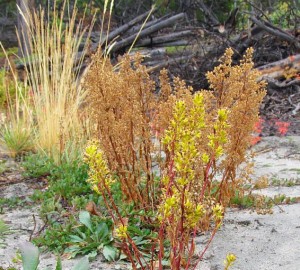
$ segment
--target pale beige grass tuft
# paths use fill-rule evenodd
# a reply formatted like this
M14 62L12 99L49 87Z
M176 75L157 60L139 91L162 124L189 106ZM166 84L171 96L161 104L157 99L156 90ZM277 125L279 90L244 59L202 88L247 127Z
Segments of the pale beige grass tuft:
M28 48L23 48L23 52L31 51L30 59L25 59L27 63L26 68L28 79L32 94L33 107L35 112L34 117L36 128L36 138L37 148L45 152L56 161L59 161L64 151L78 146L84 139L86 133L83 129L82 117L80 115L80 107L85 98L85 93L80 86L79 81L79 72L83 63L86 53L88 52L89 38L94 21L94 18L88 28L83 26L84 17L77 21L77 10L75 6L71 12L65 0L61 11L57 12L55 6L53 11L47 13L52 15L45 20L46 12L42 9L36 11L23 13L20 11L27 25L27 33L23 33L23 37L19 37L19 40L27 35L31 38L28 41ZM78 54L79 48L83 44L83 53Z

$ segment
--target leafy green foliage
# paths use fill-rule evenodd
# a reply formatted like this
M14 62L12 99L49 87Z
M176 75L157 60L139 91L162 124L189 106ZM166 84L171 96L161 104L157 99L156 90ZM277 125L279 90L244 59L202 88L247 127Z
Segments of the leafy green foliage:
M5 247L5 245L4 240L6 235L10 233L11 233L11 231L9 227L4 221L0 219L0 246L1 248Z
M65 162L63 161L57 166L53 160L44 155L38 154L33 154L25 157L24 161L22 164L25 169L25 176L30 177L38 177L47 176L49 184L48 189L44 192L38 191L34 194L33 198L36 200L43 200L46 205L49 201L46 200L53 200L54 197L63 199L64 203L71 206L73 200L78 196L80 197L84 195L89 196L90 192L89 186L86 182L87 176L87 171L88 167L79 160L71 162Z
M63 162L57 166L54 161L41 154L33 154L25 157L22 164L26 171L24 175L31 177L43 177L47 176L48 184L47 189L43 191L39 190L35 191L31 198L35 201L41 202L41 208L40 212L42 217L48 225L44 233L40 236L34 239L34 243L55 252L62 253L68 247L67 243L71 241L70 235L76 232L74 229L78 224L76 217L70 212L71 206L74 210L84 208L88 201L93 201L98 202L98 195L91 194L89 185L86 183L87 173L87 166L79 160L72 162Z
M25 170L24 175L26 177L37 178L50 175L53 169L53 162L46 155L38 154L28 154L30 155L25 156L22 162L22 165Z
M236 191L235 194L235 196L231 198L230 203L231 205L236 206L243 208L252 208L254 205L255 200L254 196L250 194L248 195L241 195L239 191Z
M112 244L113 240L111 232L111 223L104 220L92 219L90 213L86 211L81 211L79 214L79 220L81 225L74 229L74 233L70 237L69 247L64 251L70 255L70 257L74 257L79 254L82 255L86 255L94 252L95 251L101 251L106 259L109 261L115 261L119 256L119 252Z
M294 24L297 19L297 15L299 19L300 12L299 14L299 8L297 11L297 8L293 8L290 4L284 1L280 1L276 3L274 8L272 12L271 11L269 17L271 21L271 22L283 28L295 27L294 26Z
M42 235L32 240L34 241L32 242L39 246L41 246L47 249L48 250L53 251L57 253L63 253L64 249L67 248L67 242L70 241L70 235L72 232L74 226L76 226L76 223L74 219L66 219L66 220L63 225L58 222L52 222L46 230Z

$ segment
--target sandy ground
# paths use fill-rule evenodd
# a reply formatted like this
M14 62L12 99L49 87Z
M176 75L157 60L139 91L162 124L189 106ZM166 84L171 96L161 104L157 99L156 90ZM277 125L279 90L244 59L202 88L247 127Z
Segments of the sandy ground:
M206 270L215 270L224 269L223 261L228 253L235 253L237 260L231 269L238 270L300 270L300 203L284 205L275 206L272 215L261 215L249 210L228 209L223 225L217 234L205 256L204 261L200 263L197 269ZM300 197L300 136L284 137L285 138L271 137L264 138L254 149L257 153L255 160L255 179L261 176L266 176L269 182L269 187L254 191L257 193L272 197L283 194L287 197ZM0 266L7 267L12 264L12 260L16 255L19 244L28 240L34 225L32 214L36 214L37 227L42 226L36 210L23 208L8 212L4 211L0 218L5 220L16 231L6 238L7 247L0 249ZM32 189L24 182L19 183L0 188L0 197L25 196L32 193ZM91 263L91 270L106 269L128 269L121 261L111 264L104 263L100 258ZM54 256L50 254L42 254L39 270L50 266L50 269L54 269ZM63 269L70 270L77 260L63 260ZM208 236L197 237L197 247L200 251ZM21 268L19 263L16 267Z

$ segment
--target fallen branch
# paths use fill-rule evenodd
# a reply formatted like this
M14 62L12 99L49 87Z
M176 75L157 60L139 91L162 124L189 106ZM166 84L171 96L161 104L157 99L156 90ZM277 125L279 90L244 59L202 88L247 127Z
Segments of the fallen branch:
M279 28L273 25L272 24L261 19L259 19L255 18L257 17L251 16L251 20L258 26L263 29L267 32L271 34L291 43L298 49L300 49L300 44L298 40L293 36Z
M191 55L176 57L163 62L161 61L155 63L154 61L152 62L148 62L147 65L153 67L149 67L148 69L148 73L149 71L150 73L156 71L173 64L175 63L179 63L185 61L185 62L189 60L194 57L194 54L191 54ZM153 66L151 65L155 65Z
M273 78L263 76L262 79L266 81L269 85L274 86L278 88L283 88L288 87L294 85L299 85L300 87L300 79L297 78L292 80L286 80L281 82Z
M296 73L295 74L300 71L300 54L290 56L284 59L261 66L256 69L259 70L261 74L260 80L267 77L270 78L277 78L282 77L286 74L290 72Z
M165 20L155 24L141 31L138 37L138 39L141 39L163 28L173 25L175 22L180 20L184 18L185 16L184 12L179 14L175 15ZM132 44L136 38L136 34L134 34L126 38L121 41L117 42L116 43L113 47L111 51L111 52L115 52Z
M123 25L110 32L106 40L106 38L101 42L103 46L103 44L108 43L114 39L121 34L122 34L127 31L135 25L140 22L146 19L150 12L154 12L154 10L152 11L152 10L144 13L134 19Z
M137 43L135 47L145 47L151 45L149 46L164 44L162 43L167 43L179 40L181 40L186 37L189 36L193 35L193 31L189 30L184 30L186 31L176 32L178 33L173 33L161 36L155 36L157 37L143 39L138 42Z

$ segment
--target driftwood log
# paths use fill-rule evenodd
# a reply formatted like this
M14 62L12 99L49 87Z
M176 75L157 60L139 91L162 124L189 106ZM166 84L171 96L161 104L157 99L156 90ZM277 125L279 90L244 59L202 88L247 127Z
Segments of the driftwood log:
M262 75L262 77L277 78L286 76L296 74L300 72L300 54L290 56L287 58L274 62L268 64L257 68L259 70Z

